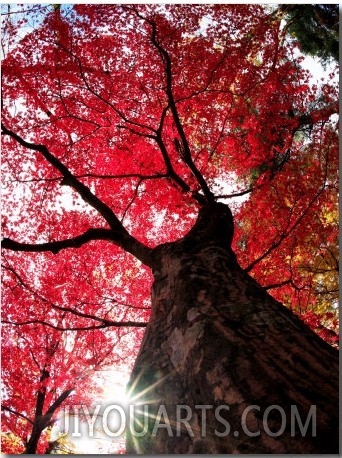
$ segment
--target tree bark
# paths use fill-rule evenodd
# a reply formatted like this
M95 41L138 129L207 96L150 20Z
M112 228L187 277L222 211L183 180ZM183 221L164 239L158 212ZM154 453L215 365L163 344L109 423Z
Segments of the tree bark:
M229 208L222 204L213 204L201 209L198 220L190 232L182 239L156 247L153 252L153 266L152 313L128 387L135 414L134 421L127 430L127 453L157 454L162 453L247 453L267 454L272 453L338 453L338 352L323 341L290 311L275 300L240 267L231 248L233 233L233 219ZM144 433L143 428L148 422L148 431ZM145 409L148 415L138 414ZM139 438L133 430L141 433Z

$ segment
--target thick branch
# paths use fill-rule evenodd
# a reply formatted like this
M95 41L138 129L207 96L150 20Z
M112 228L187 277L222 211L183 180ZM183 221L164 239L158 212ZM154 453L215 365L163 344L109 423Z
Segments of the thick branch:
M24 147L41 153L44 158L63 175L63 184L68 185L78 192L85 201L99 212L113 229L121 229L121 224L112 210L92 193L89 188L79 181L61 161L51 153L45 145L32 143L26 141L17 134L7 129L2 123L2 133L11 137Z
M43 413L43 410L46 396L47 388L45 384L43 383L47 380L50 379L50 371L47 364L45 364L41 372L40 380L39 380L42 385L41 387L37 392L37 396L35 414L35 419L40 419ZM52 357L55 352L56 351L53 351Z
M45 252L50 251L55 254L56 254L63 249L68 248L78 248L84 244L90 241L95 240L108 240L113 241L113 235L111 230L102 228L92 229L87 230L84 234L77 236L73 238L67 239L60 241L56 241L37 244L23 243L17 242L13 240L8 238L4 238L1 243L2 247L13 251L34 252Z
M49 422L50 422L51 418L54 413L67 398L74 390L75 389L74 387L70 389L64 391L49 408L44 415L46 421Z
M160 124L156 132L155 140L158 145L160 150L166 167L167 173L168 178L172 179L181 189L185 193L191 192L190 186L178 175L174 169L170 158L165 144L162 137L163 127L166 113L170 106L167 106L163 111L160 121ZM203 205L207 202L204 196L198 193L198 191L192 191L192 196L199 204Z
M88 187L78 180L62 162L50 152L46 146L25 141L22 137L6 128L2 123L2 134L8 135L24 147L41 153L46 160L62 174L63 178L63 184L67 184L80 194L83 200L99 212L110 226L112 235L111 240L116 244L136 257L146 265L151 265L150 257L151 249L146 246L129 234L115 214L108 206L92 193ZM84 235L79 237L84 237Z
M141 19L149 23L152 29L151 36L151 41L153 45L157 50L161 58L164 65L166 78L166 86L165 90L168 102L168 107L171 111L174 122L179 135L182 147L182 151L181 158L183 161L189 168L195 177L203 192L204 198L197 193L194 194L194 198L200 203L204 204L207 203L214 202L214 195L210 190L203 176L197 168L192 158L190 149L177 108L172 86L173 85L172 78L172 66L171 59L167 51L159 42L157 38L156 23L153 21L143 16L134 8L133 8L136 15ZM171 178L175 179L176 178L173 174ZM178 182L181 186L183 188L182 184Z
M189 168L197 180L208 202L213 202L214 196L210 190L203 176L197 168L192 159L189 145L180 119L173 93L172 84L172 66L171 59L168 52L162 47L157 39L156 32L156 27L155 23L151 21L152 31L151 41L158 51L164 63L166 75L166 93L173 118L181 141L182 151L181 157L184 162Z

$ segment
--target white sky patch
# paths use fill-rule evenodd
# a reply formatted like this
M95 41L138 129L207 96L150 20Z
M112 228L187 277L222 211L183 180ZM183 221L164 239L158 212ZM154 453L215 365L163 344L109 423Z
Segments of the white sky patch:
M65 408L61 412L55 425L52 431L52 437L55 439L67 432L67 437L76 447L77 453L86 454L113 454L118 450L123 448L125 443L125 435L124 431L117 437L113 437L122 427L122 419L119 412L121 410L126 411L130 402L126 395L126 387L129 377L129 369L118 370L98 371L92 382L103 386L103 393L101 398L94 400L92 405L74 406L66 404ZM77 415L73 415L77 410L82 414L86 414L86 420L82 422Z
M66 186L61 186L61 194L57 197L56 201L51 203L50 208L53 208L57 213L61 214L65 211L85 211L89 210L89 205L86 204L80 196L73 191L70 187Z

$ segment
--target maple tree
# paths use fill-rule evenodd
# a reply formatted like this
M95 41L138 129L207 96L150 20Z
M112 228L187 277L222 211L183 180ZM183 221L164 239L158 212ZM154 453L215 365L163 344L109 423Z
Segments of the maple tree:
M7 10L3 21L2 106L4 209L3 213L5 352L21 355L28 379L23 383L33 406L44 389L51 394L45 405L75 385L81 393L83 384L72 372L71 356L63 343L69 333L75 341L75 364L83 371L106 358L112 363L125 356L135 358L147 323L143 344L133 369L130 386L140 392L167 405L231 404L230 420L236 427L242 406L258 403L262 406L299 404L303 412L311 402L325 409L318 419L320 436L292 438L286 430L282 438L214 437L215 421L210 415L209 438L167 437L164 429L154 438L128 438L127 451L208 453L257 452L336 452L337 435L332 419L336 418L337 352L276 301L282 301L331 344L337 344L336 280L337 270L337 163L338 139L336 129L338 98L336 83L309 84L310 73L300 66L303 59L275 16L262 5L85 5L61 6L35 5L13 16ZM27 408L14 398L23 369L18 356L5 358L7 406L21 415L9 416L8 430L17 435L22 430ZM60 342L50 387L43 380L53 341ZM129 345L124 353L115 344L127 334ZM91 340L97 348L96 357L85 352ZM148 295L153 280L152 309ZM29 382L40 366L35 383ZM243 196L248 198L242 203L235 200ZM273 418L276 430L280 419Z
M48 439L47 428L53 426L63 405L67 401L69 405L89 404L101 390L101 386L93 381L94 374L99 370L120 362L120 339L124 340L124 336L113 336L95 329L86 333L78 331L71 333L46 327L37 320L20 321L20 326L10 326L13 320L4 319L2 331L2 379L5 387L2 399L2 426L4 443L2 449L8 453L45 453L48 448L47 443ZM18 299L29 306L29 300L25 294L16 295L12 303L10 295L6 294L4 299L6 316L11 316L18 306ZM7 289L16 290L19 285L9 275L4 281ZM18 439L9 443L7 440L9 432ZM31 302L31 307L42 305L37 301ZM58 320L63 323L63 317Z

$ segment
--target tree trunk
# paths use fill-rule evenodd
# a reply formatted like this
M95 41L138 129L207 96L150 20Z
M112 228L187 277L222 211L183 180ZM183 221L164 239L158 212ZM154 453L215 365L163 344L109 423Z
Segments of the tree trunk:
M35 454L37 453L37 449L40 437L44 428L44 427L35 424L33 427L30 437L27 443L26 442L25 450L22 454Z
M232 454L267 453L338 453L338 352L323 341L286 308L271 297L239 266L230 245L233 235L233 220L229 208L221 203L202 208L194 228L182 240L157 246L154 251L152 303L152 313L128 387L135 414L134 420L127 430L127 453L159 454L164 453L227 453Z

